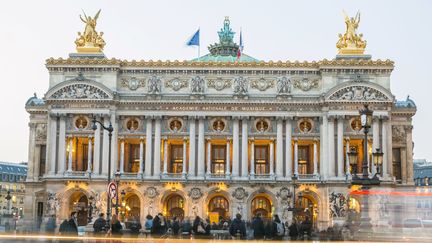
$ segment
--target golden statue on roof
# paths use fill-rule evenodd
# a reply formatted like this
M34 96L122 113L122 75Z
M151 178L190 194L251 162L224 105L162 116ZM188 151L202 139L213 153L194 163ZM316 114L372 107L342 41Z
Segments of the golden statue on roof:
M84 18L80 15L81 21L85 23L85 28L83 33L78 32L78 37L75 41L76 47L78 53L101 53L105 45L105 41L103 39L103 32L98 33L96 30L97 20L101 11L100 9L94 17L88 16L84 13Z
M348 55L360 55L364 54L364 52L366 45L366 41L362 40L363 34L357 34L356 32L359 25L360 19L360 12L357 12L356 16L351 18L347 16L344 10L346 29L345 35L339 34L339 39L336 46L339 50L339 54Z

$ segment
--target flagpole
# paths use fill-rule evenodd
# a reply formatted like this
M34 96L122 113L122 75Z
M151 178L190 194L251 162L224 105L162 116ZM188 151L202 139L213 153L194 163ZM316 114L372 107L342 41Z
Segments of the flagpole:
M201 39L198 44L198 59L200 56L200 47ZM199 29L199 36L200 34L200 27Z

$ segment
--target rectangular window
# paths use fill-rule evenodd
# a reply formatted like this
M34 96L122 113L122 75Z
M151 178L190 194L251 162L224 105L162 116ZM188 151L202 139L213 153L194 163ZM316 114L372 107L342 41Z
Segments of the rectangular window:
M88 144L82 144L82 165L83 171L86 171L88 166Z
M171 160L170 173L182 173L183 159L183 145L171 145Z
M397 180L401 180L401 155L400 148L393 148L393 159L392 163L393 167L393 175L396 179Z
M140 155L140 145L138 144L130 144L129 147L129 161L126 161L125 168L125 172L133 173L137 173L139 171Z
M224 174L225 172L226 149L226 146L222 145L212 145L212 154L211 152L212 158L212 162L211 173L214 174Z
M40 145L40 149L39 164L39 176L43 176L45 174L46 164L46 145Z
M267 145L255 145L255 173L258 174L269 174L269 146Z
M299 174L311 174L313 173L312 166L309 154L309 146L298 146L298 168Z

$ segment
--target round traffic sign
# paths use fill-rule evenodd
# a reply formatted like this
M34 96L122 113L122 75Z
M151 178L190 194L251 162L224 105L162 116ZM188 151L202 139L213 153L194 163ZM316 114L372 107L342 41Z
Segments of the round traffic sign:
M116 198L117 194L117 187L116 183L112 182L108 185L108 192L111 199L112 199Z

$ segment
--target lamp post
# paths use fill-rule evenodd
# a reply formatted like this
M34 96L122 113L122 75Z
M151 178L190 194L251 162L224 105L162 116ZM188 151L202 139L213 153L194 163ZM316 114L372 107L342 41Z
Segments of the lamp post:
M293 187L293 203L292 207L288 208L289 211L292 211L292 219L294 222L296 215L296 213L302 209L303 208L297 208L296 203L296 195L297 181L298 177L297 175L293 175L292 177ZM300 202L303 196L301 192L300 192L298 196L298 200L299 198Z
M9 189L5 198L7 201L7 213L10 217L11 213L10 211L11 209L10 201L12 198L10 194L10 191Z
M363 145L364 153L362 165L362 175L359 177L357 174L357 170L358 152L354 150L348 152L349 161L354 173L353 174L351 184L354 185L360 185L364 195L361 201L362 205L360 224L360 230L368 231L372 226L369 215L368 208L368 196L370 187L373 186L380 185L380 181L378 175L380 172L380 167L382 164L383 153L378 149L373 155L373 161L377 169L377 173L374 174L372 178L369 177L368 164L368 140L367 136L370 128L372 124L372 117L373 111L368 108L368 105L364 105L364 109L359 111L361 120L361 124L364 132L364 140Z
M126 205L125 198L126 193L123 189L121 192L121 198L122 206L121 204L123 211L123 218L125 215L124 210Z
M117 217L119 213L118 209L119 207L119 202L118 198L119 200L118 194L119 190L119 186L121 173L120 173L118 169L115 174L116 190L116 199L115 210Z
M108 162L108 174L107 185L108 183L108 186L111 181L111 144L113 128L111 122L109 123L108 127L106 127L99 121L94 117L93 116L92 124L93 122L92 128L94 131L97 130L97 125L95 124L99 124L101 128L108 131L109 133L109 144ZM109 193L107 190L107 219L106 221L107 225L107 229L110 229L111 223L110 225L111 209L111 202Z

